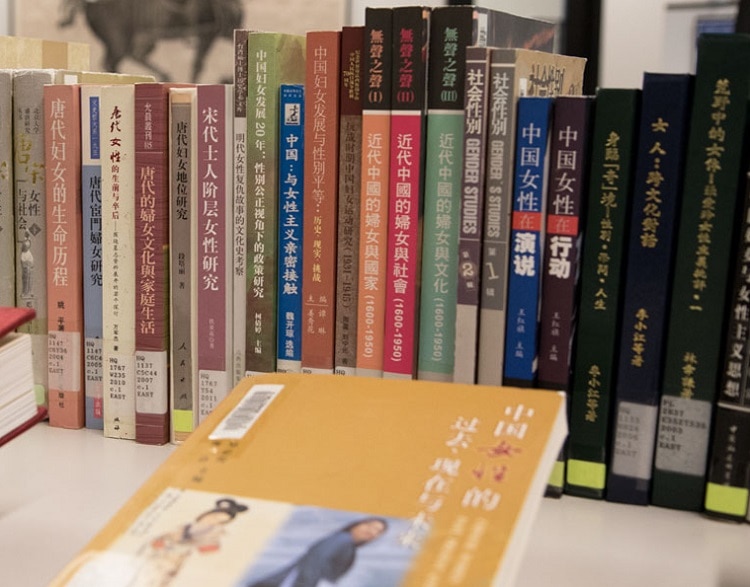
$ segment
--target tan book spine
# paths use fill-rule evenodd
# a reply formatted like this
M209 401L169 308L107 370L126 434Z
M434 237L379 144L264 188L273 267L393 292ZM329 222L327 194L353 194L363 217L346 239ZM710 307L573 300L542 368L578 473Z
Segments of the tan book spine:
M305 143L303 269L302 371L306 373L332 373L334 368L334 349L336 282L337 201L338 187L339 102L340 31L314 31L307 34L307 65L305 103Z

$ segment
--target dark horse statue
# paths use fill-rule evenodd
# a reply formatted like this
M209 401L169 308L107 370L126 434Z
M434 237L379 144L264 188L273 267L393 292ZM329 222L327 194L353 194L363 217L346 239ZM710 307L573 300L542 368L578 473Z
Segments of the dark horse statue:
M160 39L181 38L195 42L195 51L192 64L191 81L197 82L202 71L205 57L215 40L220 37L231 39L235 28L240 28L243 20L243 9L240 0L89 0L84 3L85 15L90 28L105 46L104 68L109 71L118 71L119 64L125 58L130 58L150 69L159 80L168 81L170 76L148 58Z

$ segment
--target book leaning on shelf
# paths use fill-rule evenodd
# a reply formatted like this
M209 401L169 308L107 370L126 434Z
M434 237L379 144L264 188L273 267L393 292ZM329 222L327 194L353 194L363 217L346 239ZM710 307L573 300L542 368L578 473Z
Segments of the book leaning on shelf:
M307 577L314 585L347 580L349 584L386 586L511 585L556 455L566 432L564 395L550 391L369 378L351 379L332 375L268 374L245 378L52 583L56 586L144 585L165 582L182 585L249 586L293 584L293 577Z
M0 311L0 385L0 446L19 435L47 415L47 408L37 405L34 390L31 336L27 333L16 332L17 327L34 318L34 309L1 306Z

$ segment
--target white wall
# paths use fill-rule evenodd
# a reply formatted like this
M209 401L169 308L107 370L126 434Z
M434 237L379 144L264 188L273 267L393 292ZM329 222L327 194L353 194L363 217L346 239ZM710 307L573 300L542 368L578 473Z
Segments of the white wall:
M641 87L643 72L694 72L694 39L696 18L715 14L732 17L736 14L736 7L724 1L712 2L703 0L613 0L602 0L602 13L599 85L603 87Z
M12 33L11 18L11 0L0 0L0 35L8 35Z

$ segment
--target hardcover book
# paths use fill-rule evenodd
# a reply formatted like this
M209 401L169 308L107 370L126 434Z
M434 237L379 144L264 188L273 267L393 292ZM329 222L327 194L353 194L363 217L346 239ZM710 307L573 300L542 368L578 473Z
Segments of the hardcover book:
M339 184L336 292L334 370L336 374L356 375L358 303L357 288L359 272L360 225L362 138L362 114L363 100L362 91L363 73L364 27L343 27L341 35L339 173Z
M33 309L10 306L0 306L0 363L3 367L0 371L0 447L47 416L47 408L37 405L34 389L31 338L30 334L17 332L17 328L33 319L35 313Z
M367 8L365 12L365 39L362 125L361 186L359 267L357 299L358 310L356 375L377 377L382 376L385 311L388 193L390 180L390 160L389 156L391 129L393 34L391 8Z
M425 155L424 142L425 135L426 95L430 9L417 6L393 8L393 27L392 104L390 158L390 179L388 201L388 240L386 268L387 279L385 305L385 321L383 355L383 377L416 378L419 326L419 293L422 244L423 168Z
M653 505L700 511L703 507L711 421L720 371L732 253L738 244L735 236L742 213L742 183L746 169L746 99L750 90L750 35L701 35L698 44L698 58L686 158L683 195L668 327L651 498Z
M143 585L169 581L181 585L282 585L302 581L377 586L514 585L516 571L553 462L566 432L564 395L546 391L414 381L390 381L361 377L353 387L348 379L331 375L271 374L245 378L184 445L179 448L51 584L55 585Z
M586 60L579 57L560 55L543 51L524 49L493 48L491 56L486 159L485 205L482 243L477 362L477 383L498 385L502 383L505 354L505 337L508 313L507 308L508 274L510 270L510 240L513 184L513 171L515 166L517 101L520 96L543 96L580 95L583 87Z
M197 257L197 223L196 218L198 207L197 146L197 88L171 88L169 92L169 149L170 221L169 225L170 243L170 313L170 441L174 443L184 442L198 424L197 295L198 286Z
M303 225L304 199L302 188L304 181L304 86L300 84L282 84L280 88L279 133L280 137L279 152L279 232L278 257L279 262L277 372L301 372L301 354L303 321L302 304L303 300L302 275L304 229Z
M341 33L337 31L309 31L306 38L305 114L304 191L303 217L305 229L303 235L303 289L302 372L307 373L333 373L334 363L336 288L337 220L339 161L340 71Z
M47 265L48 365L48 409L50 425L68 428L82 428L85 423L85 392L84 388L82 244L81 163L80 86L72 84L52 84L44 87L45 188L49 238L46 243Z
M693 87L692 77L686 74L678 75L645 73L642 86L642 106L633 193L633 199L623 296L622 327L619 345L617 377L613 402L613 439L606 495L607 500L647 505L649 497L665 340L679 214L683 190L684 157Z
M518 99L517 114L516 151L510 239L511 259L508 277L508 322L506 330L504 379L506 383L526 387L535 387L537 376L540 296L543 270L542 259L544 248L545 221L549 162L549 141L554 101L553 97L523 96Z
M248 147L247 170L247 265L246 334L245 365L246 373L274 372L276 368L277 340L277 312L278 260L276 256L278 245L278 188L279 184L278 149L279 88L282 83L305 83L306 50L306 36L269 32L251 32L248 36L248 80L247 143Z
M726 312L728 319L726 339L722 362L723 367L711 435L712 443L708 466L704 505L707 514L742 522L748 514L748 502L750 494L750 479L747 474L750 464L750 391L748 385L748 345L750 341L750 285L748 279L750 272L750 192L746 175L744 211L740 228L740 238L733 279L732 294Z
M617 354L620 332L622 282L632 196L635 148L637 144L641 89L603 89L597 91L594 119L589 187L581 271L581 287L571 392L570 433L567 446L565 481L565 491L572 494L597 498L604 498L611 437L611 405L616 380Z

